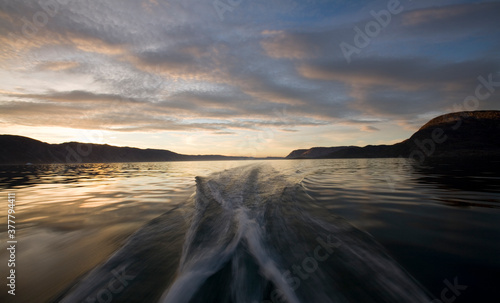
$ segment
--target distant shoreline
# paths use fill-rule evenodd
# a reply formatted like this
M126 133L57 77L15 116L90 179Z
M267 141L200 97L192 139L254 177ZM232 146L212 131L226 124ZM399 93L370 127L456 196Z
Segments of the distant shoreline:
M475 159L500 159L500 111L475 111L453 113L440 116L429 121L408 139L392 145L370 145L363 147L353 146L319 147L295 150L285 157L249 157L214 155L184 155L167 150L112 146L105 144L70 142L59 144L50 144L27 137L11 135L0 135L0 165L53 164L154 162L201 161L257 160L302 159L348 159L387 158L406 158L414 160L421 164L432 159L460 159L464 158Z

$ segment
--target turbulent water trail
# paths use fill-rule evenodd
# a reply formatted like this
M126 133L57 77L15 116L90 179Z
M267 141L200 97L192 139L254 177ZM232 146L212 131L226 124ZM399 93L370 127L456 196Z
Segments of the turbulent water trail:
M264 171L262 167L247 167L221 173L209 178L197 178L196 209L192 224L187 234L180 266L178 278L165 295L161 302L253 302L262 300L262 294L272 286L279 288L288 302L295 303L300 302L291 288L283 281L276 257L266 247L265 239L266 235L265 226L272 201L282 194L283 187L277 182L284 182Z
M223 172L208 178L197 178L196 211L185 241L177 279L164 294L161 302L261 302L265 300L294 303L303 302L425 302L427 297L419 287L383 250L370 236L357 230L342 219L319 214L315 202L307 196L299 183L292 183L268 166L248 166Z
M106 282L113 278L113 268L122 264L127 264L129 279L126 287L119 293L109 292L114 302L148 302L156 301L169 303L228 302L249 303L272 302L304 303L315 302L430 302L429 298L416 281L385 253L384 249L365 233L358 230L341 218L330 215L321 208L304 190L296 173L286 177L267 165L251 165L224 171L207 177L196 177L196 193L191 202L180 208L163 215L139 231L129 240L128 244L104 265L96 269L71 290L63 302L83 301L90 296L98 296ZM148 234L148 242L143 238Z

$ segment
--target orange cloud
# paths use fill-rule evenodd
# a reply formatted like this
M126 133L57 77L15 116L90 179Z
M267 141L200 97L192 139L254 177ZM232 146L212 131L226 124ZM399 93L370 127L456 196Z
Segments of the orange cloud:
M102 54L109 55L122 55L128 53L127 49L124 45L120 45L110 44L100 39L91 37L86 37L72 34L68 36L68 39L73 46L78 49L85 52L89 52Z
M351 73L345 70L339 71L331 70L327 70L308 65L302 65L298 67L299 73L306 78L341 82L352 86L353 87L360 87L375 86L379 85L384 86L390 85L407 91L417 91L421 89L425 86L425 83L415 82L400 79L396 77L372 73L371 74L355 73L357 72Z
M39 65L38 68L42 70L57 71L61 71L71 69L79 66L80 65L78 62L70 61L53 61L49 62L46 62Z
M381 130L377 128L372 126L362 126L360 130L363 132L374 132L379 131Z
M403 25L418 25L442 19L445 19L461 15L467 12L471 8L467 6L457 6L450 8L451 7L438 8L426 9L414 11L408 13L404 15L403 20Z
M265 51L267 55L273 58L302 59L310 56L311 51L310 46L294 38L293 36L281 31L264 31L263 34L270 36L261 41L261 46Z

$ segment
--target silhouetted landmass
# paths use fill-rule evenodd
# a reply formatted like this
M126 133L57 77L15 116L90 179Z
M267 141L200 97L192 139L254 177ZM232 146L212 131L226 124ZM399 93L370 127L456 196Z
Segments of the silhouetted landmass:
M0 135L0 164L24 164L28 163L37 164L62 163L95 163L118 162L145 162L178 161L213 160L229 160L252 159L247 157L232 157L216 155L185 155L176 153L168 150L150 149L143 149L128 147L122 147L112 146L105 144L96 144L72 142L57 144L50 144L26 137L10 135Z
M317 147L292 151L286 158L291 159L346 158L380 158L409 157L421 162L429 160L446 158L451 159L500 159L500 111L474 111L447 114L434 118L423 126L407 140L393 145L369 145L364 147L350 146L328 147ZM233 157L217 155L185 155L166 150L111 146L106 144L96 144L72 142L57 144L50 144L22 136L6 135L0 135L0 164L14 164L85 163L128 162L192 161L201 160L232 160L255 159L250 157ZM269 157L265 159L280 159L275 157Z
M319 158L324 157L330 154L341 150L347 148L351 148L347 146L341 146L339 147L315 147L308 149L300 149L292 151L287 157L288 158L301 158L308 159Z
M477 159L484 158L500 158L500 111L468 111L447 114L434 118L423 126L407 140L391 145L370 145L363 147L351 146L343 147L317 147L292 151L286 158L290 159L317 158L382 158L405 157L412 158L420 162L435 159L458 159L473 158Z

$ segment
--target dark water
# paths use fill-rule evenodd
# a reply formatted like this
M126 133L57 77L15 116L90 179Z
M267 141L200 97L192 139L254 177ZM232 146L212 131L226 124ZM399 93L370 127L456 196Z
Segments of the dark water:
M95 164L68 167L56 165L47 166L1 167L1 186L5 202L0 206L1 216L6 216L7 193L16 193L18 218L17 291L15 300L7 296L7 287L0 295L1 302L385 302L497 302L496 287L500 282L500 172L492 162L486 166L438 163L430 167L414 167L399 159L373 159L369 160L310 160ZM0 256L6 265L7 255L4 247ZM7 275L7 266L0 266L3 274Z

